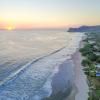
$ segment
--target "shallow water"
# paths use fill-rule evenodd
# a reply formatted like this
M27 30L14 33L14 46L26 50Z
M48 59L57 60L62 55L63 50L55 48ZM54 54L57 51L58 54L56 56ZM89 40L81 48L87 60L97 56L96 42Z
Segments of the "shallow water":
M41 98L49 96L52 92L51 82L52 80L52 76L56 73L58 72L58 66L62 63L67 59L70 59L72 53L73 54L75 51L77 47L78 49L79 44L80 39L81 40L83 34L81 33L69 33L64 31L60 31L56 30L57 31L51 30L25 30L3 31L4 30L0 31L0 100L41 100Z

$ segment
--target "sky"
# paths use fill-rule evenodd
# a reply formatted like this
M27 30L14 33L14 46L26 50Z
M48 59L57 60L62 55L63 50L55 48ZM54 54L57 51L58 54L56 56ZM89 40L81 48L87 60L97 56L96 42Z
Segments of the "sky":
M14 28L61 28L72 27L72 26L76 27L82 25L96 25L100 24L100 0L0 0L0 28L9 28L7 29Z

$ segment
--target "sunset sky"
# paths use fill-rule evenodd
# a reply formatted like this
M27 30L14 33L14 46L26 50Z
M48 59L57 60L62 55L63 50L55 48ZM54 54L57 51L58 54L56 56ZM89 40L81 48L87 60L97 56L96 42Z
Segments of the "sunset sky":
M63 28L72 26L87 25L96 25L100 24L100 0L0 0L0 28Z

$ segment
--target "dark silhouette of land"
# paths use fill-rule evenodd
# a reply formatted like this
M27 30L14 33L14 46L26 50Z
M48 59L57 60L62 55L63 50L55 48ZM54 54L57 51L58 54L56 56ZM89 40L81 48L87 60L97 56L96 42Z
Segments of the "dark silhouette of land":
M100 25L95 25L97 26L81 26L78 28L69 28L68 32L100 32Z

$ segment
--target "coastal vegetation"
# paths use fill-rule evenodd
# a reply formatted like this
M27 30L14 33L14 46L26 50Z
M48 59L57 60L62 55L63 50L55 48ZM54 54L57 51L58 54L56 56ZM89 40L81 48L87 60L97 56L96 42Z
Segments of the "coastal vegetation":
M100 32L93 32L89 33L86 33L87 38L86 38L83 40L84 46L82 49L81 47L79 51L81 52L81 53L83 57L82 64L83 67L84 65L84 71L87 76L89 85L89 96L88 100L100 100Z

